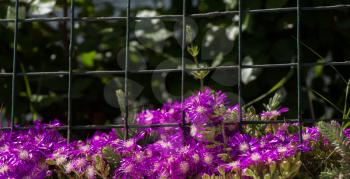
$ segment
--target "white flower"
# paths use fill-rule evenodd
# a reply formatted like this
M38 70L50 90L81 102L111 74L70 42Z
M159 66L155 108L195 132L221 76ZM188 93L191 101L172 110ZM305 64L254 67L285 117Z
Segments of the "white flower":
M73 162L68 162L70 163L67 163L64 167L66 173L71 173L73 171L74 167L72 163Z
M228 166L230 166L232 168L237 168L239 165L239 161L234 161L228 164Z
M134 145L134 141L133 140L129 140L125 142L124 145L127 149L128 148Z
M204 113L205 112L205 108L203 106L199 106L196 108L196 112L200 113Z
M93 166L88 166L86 171L86 175L88 179L91 179L95 177L95 174L96 172Z
M245 142L241 143L239 146L239 150L243 152L247 151L249 149L249 145Z
M196 136L198 132L198 129L196 125L191 125L191 127L190 132L191 136Z
M303 134L302 139L306 141L310 139L310 134L305 133L307 134Z
M198 163L200 159L200 156L198 154L194 154L192 157L194 161L194 163Z
M77 168L81 168L85 166L86 164L86 160L83 158L78 158L75 162L75 164Z
M129 173L133 171L134 166L131 164L129 164L129 165L125 167L124 171L125 173Z
M183 174L187 173L189 169L189 163L185 161L182 161L180 164L180 169Z
M253 161L257 161L261 159L261 155L260 154L255 152L255 154L254 152L251 156L251 158Z
M277 148L277 151L280 153L285 153L287 151L287 147L283 146L281 146Z
M66 157L62 156L59 156L56 160L56 164L59 165L61 165L66 162Z
M153 115L151 112L147 111L146 115L145 116L145 123L147 124L151 124L154 116Z
M27 160L29 158L29 154L28 151L24 150L21 150L19 153L19 158L22 160Z
M1 166L0 169L0 174L2 174L6 173L9 169L8 165L5 164Z
M204 162L208 164L211 164L213 159L213 156L211 154L207 153L204 155Z

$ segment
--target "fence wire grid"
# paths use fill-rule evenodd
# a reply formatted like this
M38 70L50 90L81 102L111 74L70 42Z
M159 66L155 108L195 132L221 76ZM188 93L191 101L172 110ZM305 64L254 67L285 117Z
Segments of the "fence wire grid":
M297 123L299 127L299 131L300 141L302 141L302 129L303 123L314 123L321 119L303 119L301 115L301 70L303 67L324 66L334 65L335 66L341 66L350 65L350 61L338 62L328 62L302 63L302 59L300 51L300 29L302 17L302 11L317 11L326 10L349 9L350 5L344 4L325 6L305 7L301 7L300 0L296 0L296 7L289 7L262 9L243 9L243 0L238 0L238 10L234 11L210 12L206 13L190 14L186 13L186 0L182 0L182 15L161 15L149 17L132 17L130 14L130 0L127 0L126 16L100 17L89 17L75 18L75 0L70 0L70 10L71 12L69 17L35 18L19 19L19 0L15 0L15 19L0 19L0 22L11 22L15 24L13 40L14 47L13 48L12 73L4 72L0 73L0 76L5 76L12 77L11 92L11 108L10 127L2 127L1 130L5 130L26 129L26 127L16 127L14 123L16 107L16 81L18 76L68 76L68 86L67 93L68 99L67 108L68 112L67 119L67 124L58 128L67 130L67 134L68 142L71 138L71 130L100 129L123 128L125 139L127 139L130 128L168 127L181 127L183 130L188 125L185 121L184 113L182 110L182 123L167 123L147 125L136 125L128 123L128 115L129 111L128 100L128 74L135 74L173 72L177 72L181 73L181 102L184 102L184 87L185 73L189 71L214 70L238 70L238 103L240 107L240 111L242 111L241 98L242 94L241 85L242 81L241 77L243 68L294 68L297 72L297 119L290 119L274 121L246 121L242 119L242 113L239 114L240 125L251 124ZM253 65L242 65L242 55L244 39L242 37L242 25L244 14L249 13L255 14L270 13L276 13L280 12L296 12L296 63L269 64ZM185 64L186 38L186 17L197 18L206 18L222 16L233 16L235 15L239 16L238 26L239 30L238 35L238 65L186 69ZM76 76L103 75L115 75L118 74L124 74L125 109L124 124L108 125L72 125L72 104L72 79ZM146 19L177 19L182 21L181 58L181 69L166 69L144 70L129 70L128 65L129 60L130 26L131 22L137 20L144 20ZM17 48L19 23L44 22L51 21L65 21L70 22L69 53L68 59L69 63L68 71L40 72L17 73ZM72 62L74 57L75 37L75 30L74 26L75 22L94 21L117 21L124 20L126 24L126 45L125 62L124 70L111 70L76 72L72 72ZM333 120L344 121L344 119L326 119Z

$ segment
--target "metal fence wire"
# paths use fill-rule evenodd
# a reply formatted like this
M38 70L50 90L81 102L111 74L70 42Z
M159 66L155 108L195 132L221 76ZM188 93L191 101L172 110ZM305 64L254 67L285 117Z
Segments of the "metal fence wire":
M11 22L15 24L13 40L14 47L13 50L13 69L12 73L0 72L0 76L7 76L12 77L11 110L11 127L1 127L2 130L6 130L23 129L20 127L16 127L14 122L16 107L16 83L17 77L26 75L31 76L68 76L68 90L67 88L68 102L67 106L68 108L68 120L67 125L60 127L67 130L67 137L69 142L72 130L97 129L124 128L126 139L130 128L168 127L182 127L183 130L187 126L184 116L184 112L182 112L182 123L155 124L149 125L136 125L128 123L128 74L134 74L172 72L181 72L181 102L184 102L184 83L185 73L188 71L213 70L238 70L238 93L239 99L238 103L241 109L241 98L242 94L241 85L241 79L242 69L247 68L278 68L282 67L289 68L295 68L297 72L297 118L277 121L246 121L242 120L242 113L240 113L240 125L252 124L298 123L300 131L300 142L302 139L302 127L303 123L313 123L320 119L303 119L301 115L301 70L303 67L335 65L336 66L350 65L350 61L340 62L328 62L302 63L302 59L300 51L300 26L302 11L314 11L340 9L350 8L350 5L338 5L310 7L301 7L300 0L296 0L296 7L273 8L267 9L243 9L243 0L238 0L238 10L234 11L213 12L196 14L187 14L186 9L186 0L182 0L182 15L162 15L150 17L130 17L130 0L126 0L127 4L126 17L89 17L75 18L75 1L71 0L70 8L71 12L69 17L35 18L19 19L19 0L15 1L15 19L0 19L0 22ZM260 13L276 13L279 12L296 12L296 56L297 58L295 63L270 64L254 65L242 65L242 53L244 40L242 37L242 25L244 14L249 13L255 14ZM238 64L231 66L223 66L204 68L185 69L186 31L186 17L197 18L201 18L223 16L239 15L238 52ZM99 75L114 75L116 74L124 74L125 109L126 113L124 116L124 124L110 125L88 125L72 126L72 103L72 80L74 76ZM177 19L182 21L181 58L181 69L167 69L145 70L129 70L128 65L129 60L130 26L130 22L144 19ZM40 72L17 73L16 63L17 61L17 48L19 23L44 22L49 21L70 21L69 54L69 66L68 71ZM126 41L125 66L124 70L87 71L85 72L72 72L72 66L73 56L75 44L75 30L74 26L75 22L90 21L115 21L118 20L126 20Z

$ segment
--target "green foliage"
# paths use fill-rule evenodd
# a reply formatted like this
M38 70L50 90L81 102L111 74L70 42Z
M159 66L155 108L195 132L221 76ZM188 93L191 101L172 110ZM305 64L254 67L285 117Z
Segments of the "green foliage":
M326 170L321 172L319 178L322 179L330 179L343 178L341 174L339 174L340 172L339 170L335 168L336 169L326 169Z
M253 125L248 125L244 126L244 128L245 132L251 135L258 136L260 136L270 132L273 132L281 125L277 124L257 124ZM268 104L263 104L265 111L271 111L276 110L281 107L280 106L282 102L282 98L281 94L277 92L270 98ZM244 119L249 121L249 120L253 121L262 120L267 120L265 119L260 117L259 114L256 114L256 109L252 106L248 106L250 107L246 107L243 116ZM268 119L271 120L277 120L277 118L272 118L274 119Z
M96 56L96 51L90 51L92 52L88 52L82 53L80 58L84 66L88 68L94 67L94 60Z
M330 124L325 122L320 122L319 121L318 126L322 134L323 135L328 139L335 148L335 151L341 156L340 163L341 166L337 169L330 170L322 172L321 175L327 177L325 176L333 175L334 177L335 172L337 176L341 177L348 178L350 177L350 162L349 164L350 158L350 141L344 136L343 131L339 124L338 124L334 121L333 120Z
M302 164L300 160L300 152L297 156L288 158L276 163L277 162L274 162L270 164L268 169L260 170L256 167L249 168L244 171L243 175L252 177L254 179L261 179L259 178L268 179L281 179L292 178L298 173L300 168Z
M103 147L102 154L103 152L103 157L107 162L110 166L112 170L113 172L115 168L119 166L121 158L121 156L115 153L113 149L114 148L109 147L105 147L104 149Z
M224 2L227 6L227 9L233 9L237 6L238 2L238 0L224 0Z
M122 116L125 117L126 111L125 106L126 108L125 103L126 105L125 98L125 94L123 90L119 89L117 91L116 89L116 94L119 106L120 107Z
M187 50L192 57L196 60L196 56L197 57L199 53L199 49L198 46L194 45L195 46L192 45L188 47ZM195 61L196 64L199 62Z
M263 99L272 93L279 89L283 87L292 76L294 72L293 71L292 69L291 69L286 76L285 76L279 81L271 88L266 92L253 100L247 103L245 106L250 106L255 103Z
M190 27L188 26L186 26L186 34L188 34L186 38L187 43L191 43L189 46L187 49L188 52L192 57L197 68L206 68L209 66L205 63L199 63L198 59L199 51L200 51L198 46L193 44L192 45L191 41L193 37L193 33ZM207 70L198 70L200 71L195 71L191 72L194 78L200 80L200 85L202 89L204 86L204 80L209 73L211 71Z
M16 14L15 7L8 6L7 11L7 13L6 18L9 19L14 19L16 18ZM23 7L19 7L18 16L19 19L24 19L25 17L25 8Z
M264 106L267 112L268 111L277 110L280 106L281 101L281 97L282 97L280 93L275 93L273 97L269 99L269 103L268 104L264 104Z
M335 152L333 147L323 142L321 142L313 144L313 150L309 152L303 154L301 160L303 164L303 168L302 166L300 173L297 176L297 178L316 178L323 174L322 173L330 168L335 168L339 167L339 164L340 156Z
M240 177L236 174L232 174L216 175L211 175L211 176L207 174L204 174L202 177L202 179L238 179L242 178Z
M211 175L205 174L201 177L204 179L240 179L248 177L250 177L253 179L285 179L294 178L299 171L300 168L302 164L300 160L300 153L296 155L296 156L288 158L278 162L274 162L270 163L268 167L265 168L260 166L260 167L255 166L245 169L242 173L233 171L230 173L225 173L223 169L218 168L220 175Z
M94 157L95 165L94 167L99 175L103 177L101 178L106 178L112 174L109 172L113 171L109 169L111 169L109 163L105 161L106 160L102 157L104 156L96 155Z

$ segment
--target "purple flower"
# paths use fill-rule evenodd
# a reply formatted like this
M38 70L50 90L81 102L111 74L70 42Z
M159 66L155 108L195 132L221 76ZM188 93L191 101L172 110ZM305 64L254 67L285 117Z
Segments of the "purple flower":
M286 107L282 107L284 108L280 108L279 110L266 111L261 113L260 115L262 119L273 119L278 117L283 113L285 113L289 111L290 110Z
M345 136L349 141L350 139L350 128L348 128L343 131L343 132Z
M224 94L220 91L215 92L208 88L205 88L205 89L192 96L191 96L185 100L184 105L186 114L186 118L187 122L192 122L190 123L201 125L205 124L209 122L215 122L218 118L213 116L214 111L223 105L227 105L227 98L225 94Z
M51 129L45 129L48 127L61 126L56 120L52 123L48 124L44 124L39 121L34 121L34 127L27 130L17 131L9 132L11 131L1 131L0 148L2 149L0 152L0 178L27 178L25 177L34 178L43 178L47 176L48 167L44 162L47 156L48 156L58 147L66 144L66 140L55 130Z
M268 167L269 164L281 162L287 158L295 156L300 152L307 152L312 150L316 143L323 140L317 128L311 127L302 128L303 142L299 143L299 134L290 132L291 125L287 124L281 125L272 133L266 133L258 136L245 134L238 130L234 125L222 125L227 122L238 123L239 105L228 106L226 94L206 88L185 99L183 104L176 102L164 104L161 108L152 110L144 110L136 116L136 123L140 125L147 125L165 123L174 123L181 124L183 111L186 122L190 124L189 131L183 132L180 126L170 127L155 127L144 129L139 129L135 135L127 140L122 140L116 135L116 131L112 130L108 133L96 132L93 136L82 141L75 141L68 143L53 127L59 127L60 123L56 120L48 124L44 124L40 121L35 121L33 128L21 131L0 131L0 178L44 178L52 175L58 170L71 176L76 176L92 179L106 173L99 170L111 167L115 178L193 178L198 177L206 173L210 175L216 174L223 169L227 172L241 173L246 169L252 167ZM107 159L104 154L105 149L109 149L117 155L120 162L116 168L107 165ZM288 112L288 108L260 113L261 119L275 119L283 113ZM350 130L345 130L344 134L349 138ZM150 136L151 140L143 140Z

